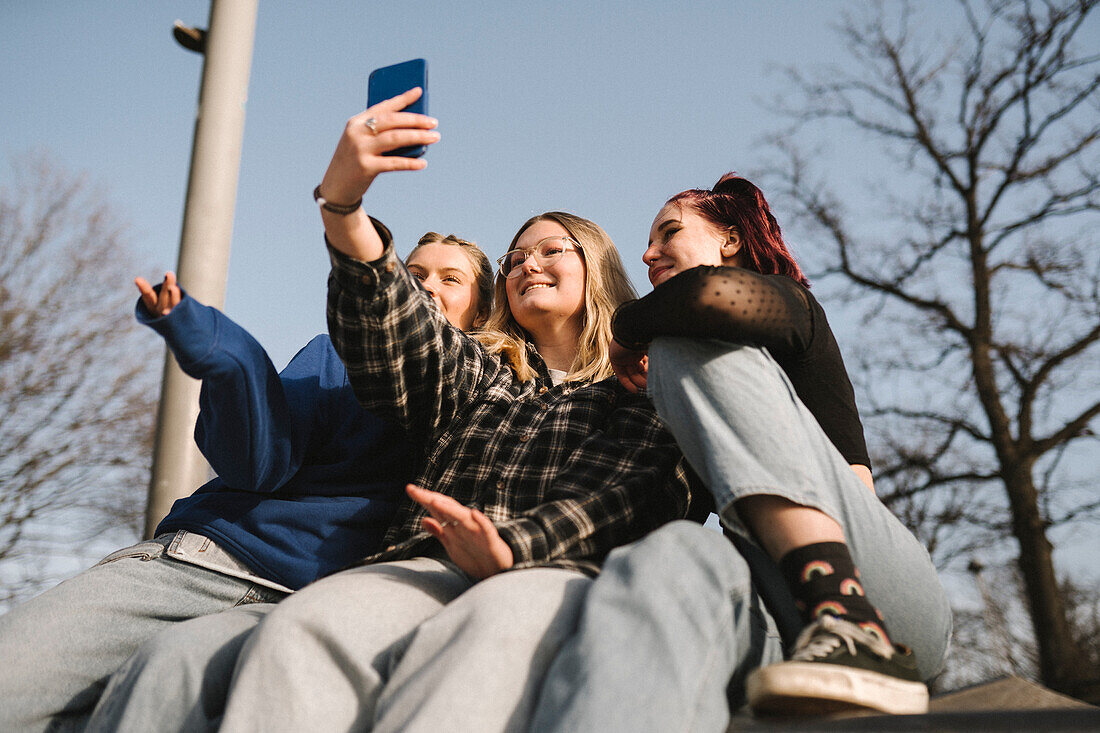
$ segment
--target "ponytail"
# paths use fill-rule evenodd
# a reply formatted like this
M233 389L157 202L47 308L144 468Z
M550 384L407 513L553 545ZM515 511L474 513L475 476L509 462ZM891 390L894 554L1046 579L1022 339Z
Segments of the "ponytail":
M736 229L742 240L741 254L746 268L765 274L778 274L787 276L807 288L811 285L785 243L780 227L760 189L746 179L731 172L722 176L710 190L690 189L672 197L668 203L689 204L705 219L722 230Z

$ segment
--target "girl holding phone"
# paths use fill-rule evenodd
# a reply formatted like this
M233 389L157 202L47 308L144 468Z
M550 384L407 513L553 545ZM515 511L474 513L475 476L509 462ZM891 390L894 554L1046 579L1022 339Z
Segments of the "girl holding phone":
M326 577L280 603L247 639L237 662L221 724L225 731L262 728L346 729L352 726L401 729L417 716L438 717L446 712L420 705L399 680L405 665L416 661L411 640L470 588L489 588L501 602L497 612L537 626L563 604L577 603L608 551L688 512L691 495L681 454L646 398L626 391L613 376L608 357L612 311L633 293L613 243L595 223L563 212L549 212L524 222L503 259L495 287L497 299L486 329L476 339L462 333L412 294L416 283L395 258L388 229L359 209L358 202L379 172L422 169L425 161L382 155L390 149L435 142L434 119L400 111L419 93L415 90L373 107L349 120L318 193L333 268L329 283L329 330L360 404L399 426L423 459L408 499L399 506L385 538L386 549L367 557L360 566ZM454 652L451 667L455 680L474 657ZM525 655L533 635L520 633L512 640ZM198 705L216 718L219 706ZM179 723L168 714L157 725Z

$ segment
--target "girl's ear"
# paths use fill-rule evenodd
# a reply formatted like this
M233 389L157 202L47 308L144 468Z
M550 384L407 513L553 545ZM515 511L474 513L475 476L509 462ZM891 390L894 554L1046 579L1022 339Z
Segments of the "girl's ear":
M470 331L483 328L488 321L491 315L491 310L485 310L479 308L479 312L475 316L471 324Z
M724 260L730 260L736 258L742 247L742 241L739 233L736 228L729 228L727 235L727 240L721 247L721 254Z

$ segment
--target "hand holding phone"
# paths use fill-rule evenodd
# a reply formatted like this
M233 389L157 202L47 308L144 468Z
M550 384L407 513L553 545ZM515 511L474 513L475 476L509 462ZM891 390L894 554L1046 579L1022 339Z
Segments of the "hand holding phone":
M427 146L439 140L436 121L426 115L426 63L420 59L374 71L370 77L367 109L349 119L320 185L314 190L314 198L320 203L327 241L337 250L362 261L375 261L385 250L378 234L367 222L360 203L376 176L383 172L422 170L427 162L420 158Z
M429 116L402 111L417 101L422 94L421 88L414 88L396 96L382 101L353 116L348 120L322 181L319 194L328 202L340 206L351 205L365 193L376 176L386 171L410 171L423 169L427 162L422 158L386 155L396 148L404 148L426 146L438 141L440 136L434 129L438 122Z
M419 58L376 69L370 73L368 84L368 108L419 86L423 90L420 98L408 106L402 111L428 115L427 64L425 59ZM420 157L425 153L426 145L399 148L382 154L387 156Z
M359 202L379 174L390 171L416 171L427 166L423 158L384 155L395 147L427 146L438 141L440 136L435 130L438 121L425 115L403 111L420 98L423 89L416 87L404 93L380 102L349 118L320 184L314 192L315 199L320 203L328 241L336 250L367 263L383 255L383 244L374 228L367 223Z

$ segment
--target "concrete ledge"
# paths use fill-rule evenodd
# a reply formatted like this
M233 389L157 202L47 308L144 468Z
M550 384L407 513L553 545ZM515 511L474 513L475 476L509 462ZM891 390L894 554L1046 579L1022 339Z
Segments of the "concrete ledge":
M846 718L825 718L803 721L767 721L739 715L730 723L729 732L742 731L932 731L939 733L974 733L1020 731L1097 732L1100 728L1100 708L1074 709L1015 710L959 712L906 716L873 716Z
M1100 708L1055 692L1036 683L1016 677L1008 677L938 695L931 700L929 713L925 715L892 716L872 715L807 719L757 719L745 711L734 716L728 731L902 731L934 731L940 733L982 733L996 731L1048 731L1069 732L1100 731Z

